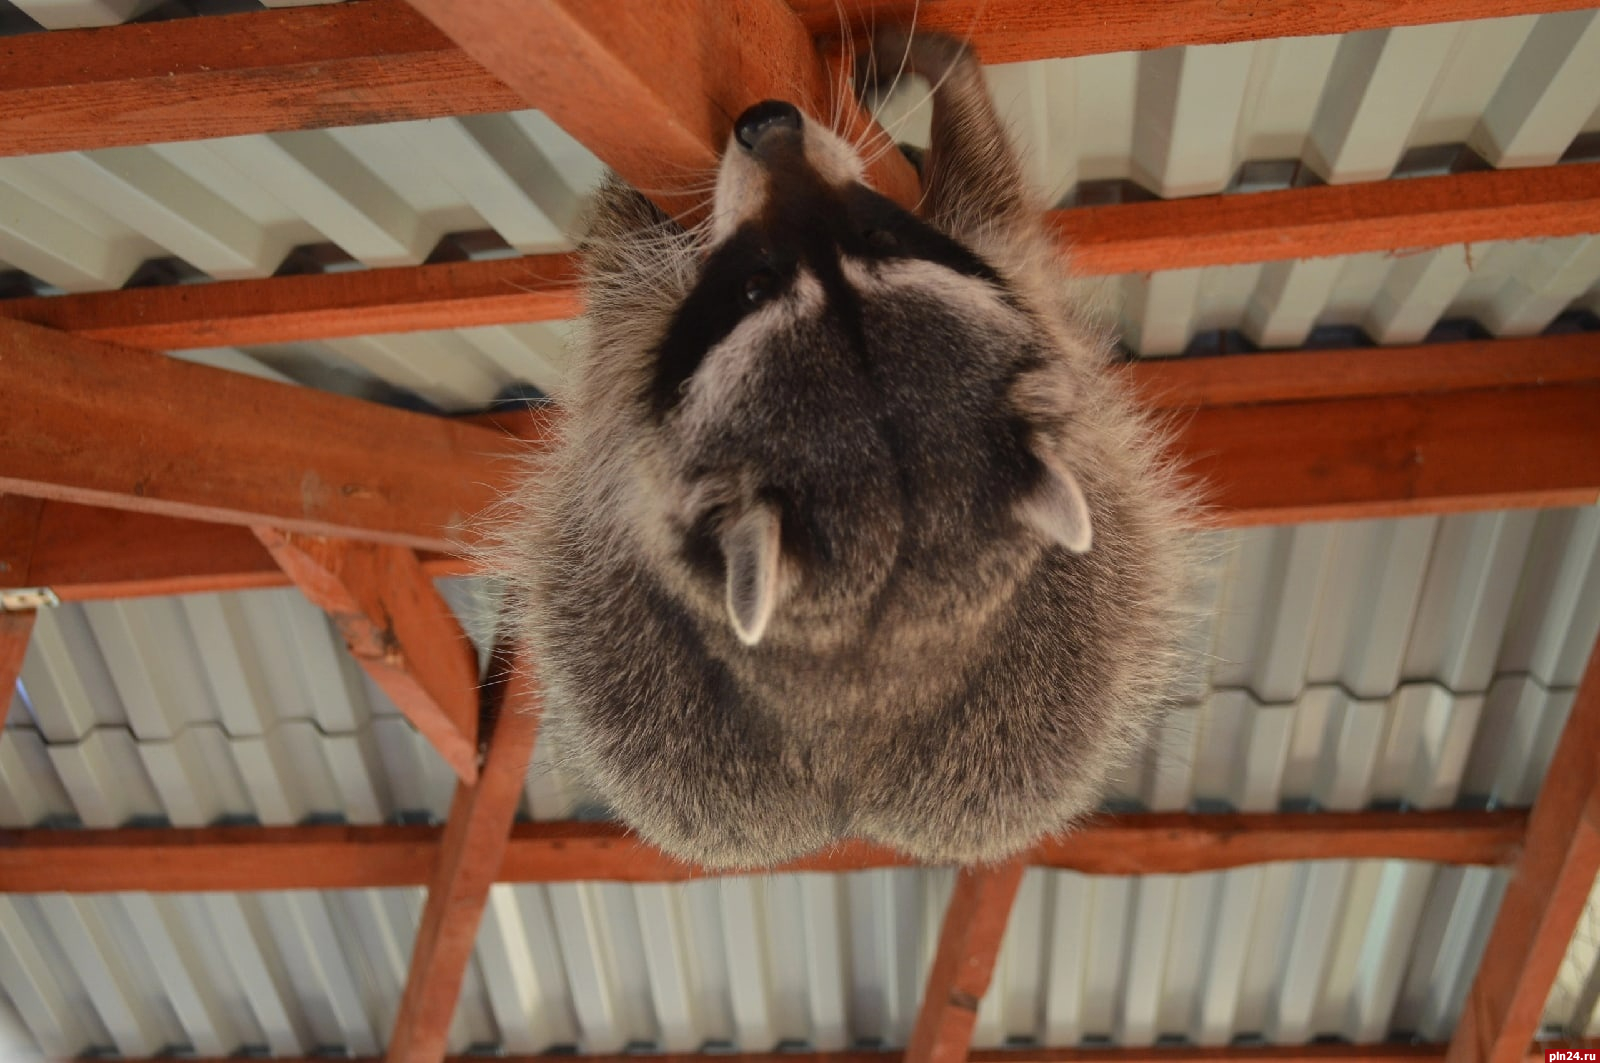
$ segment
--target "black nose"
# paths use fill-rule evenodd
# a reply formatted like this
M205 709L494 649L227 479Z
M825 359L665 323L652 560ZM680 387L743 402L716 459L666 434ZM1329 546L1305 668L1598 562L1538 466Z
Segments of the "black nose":
M766 100L751 106L737 118L735 125L737 139L744 148L753 150L761 138L771 130L781 128L797 131L801 128L801 115L797 108L788 102L777 100Z

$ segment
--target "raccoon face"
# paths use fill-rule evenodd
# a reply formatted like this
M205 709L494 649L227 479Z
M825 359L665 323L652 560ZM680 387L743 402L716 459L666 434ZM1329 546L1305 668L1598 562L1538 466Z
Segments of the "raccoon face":
M734 631L747 646L760 642L773 622L845 633L869 621L875 602L893 581L951 582L969 573L995 545L1027 532L1078 551L1090 547L1089 509L1075 479L1039 445L1043 426L1025 416L1013 398L1023 377L1040 366L1049 341L1024 303L992 266L960 242L862 184L862 162L848 145L786 104L769 100L741 116L719 172L709 254L656 349L639 402L664 451L674 456L670 519L680 562L704 590L721 598Z

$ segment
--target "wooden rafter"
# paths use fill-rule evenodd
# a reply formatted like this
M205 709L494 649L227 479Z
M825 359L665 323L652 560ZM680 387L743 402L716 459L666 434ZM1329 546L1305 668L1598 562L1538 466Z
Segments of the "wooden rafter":
M471 785L478 777L478 678L475 652L463 630L410 548L291 534L272 528L257 528L254 532L286 574L312 602L329 614L354 658L452 768L463 783Z
M1176 1047L1014 1048L973 1050L968 1057L971 1063L1438 1063L1444 1059L1446 1045L1391 1041L1379 1044L1240 1045L1217 1047ZM784 1052L649 1055L651 1063L900 1063L904 1054L898 1051L872 1050L810 1053ZM582 1063L637 1063L638 1055L596 1055L582 1055ZM499 1063L548 1063L548 1055L506 1055L492 1057ZM1596 1051L1600 1042L1589 1040L1561 1046ZM1544 1063L1543 1051L1530 1051L1519 1063ZM482 1056L448 1057L447 1063L481 1063ZM278 1059L274 1063L324 1063L320 1058ZM233 1061L196 1059L187 1063L229 1063ZM346 1063L378 1063L372 1059L354 1058Z
M1600 646L1594 648L1528 823L1526 843L1501 904L1448 1051L1447 1063L1513 1063L1523 1057L1538 1030L1547 999L1600 870Z
M211 890L385 888L423 884L441 840L440 829L420 826L310 826L78 831L0 830L0 892L187 892ZM1505 866L1517 859L1527 813L1501 809L1493 812L1438 811L1288 814L1144 814L1092 819L1069 835L1043 843L1025 858L1029 866L1113 875L1216 871L1276 861L1324 859L1412 859L1465 866ZM530 883L597 881L651 883L690 881L707 873L665 856L613 823L547 822L515 825L498 876L500 881ZM912 865L904 857L864 843L848 843L782 867L783 872L843 872Z
M451 551L464 522L495 500L494 483L505 484L517 441L493 429L391 409L93 341L13 321L0 321L0 393L7 395L8 411L0 421L0 491L193 519L278 527L314 534L344 535L426 549Z
M0 611L0 727L4 726L32 633L36 616L35 610L20 611Z
M400 0L355 0L349 3L16 36L0 38L0 155L34 154L518 109L519 98Z
M715 166L738 113L765 98L783 98L826 121L838 95L844 136L883 136L855 103L835 92L809 33L783 0L742 0L737 5L685 0L633 0L600 5L583 0L539 0L523 3L410 0L465 51L586 146L615 171L674 215L701 217L709 203L699 186ZM905 204L915 203L918 186L914 172L898 151L882 152L870 167L876 187Z
M510 661L499 661L508 671L490 678L490 688L500 695L483 769L476 785L458 784L428 882L428 894L413 949L405 987L387 1049L386 1063L436 1063L445 1055L448 1030L491 886L497 879L537 735L540 703L537 685L527 668Z
M1487 240L1527 239L1600 232L1600 164L1574 164L1553 168L1498 171L1350 186L1333 186L1059 210L1051 215L1075 271L1089 276L1385 251L1407 251ZM493 260L0 301L0 315L127 345L160 349L240 345L570 318L580 311L575 259L565 254Z
M0 154L40 153L517 109L522 99L413 13L402 0L356 0L343 4L0 38ZM861 22L908 16L915 7L919 26L970 37L989 63L1309 34L1341 33L1385 27L1565 10L1588 6L1583 0L1426 0L1404 4L1221 6L1209 0L1123 0L1112 15L1101 7L1041 6L1029 0L849 0L842 7ZM837 35L840 5L836 0L791 0L806 33Z
M837 35L841 5L858 29L877 21L902 20L974 41L987 62L998 63L1286 37L1357 32L1363 30L1559 11L1589 6L1581 0L1410 0L1406 3L1295 4L1278 2L1237 5L1205 0L1120 0L1114 5L1041 5L1030 0L841 0L789 0L810 31L823 36Z
M361 538L394 527L449 552L453 541L438 512L466 521L509 483L513 465L494 456L541 447L555 423L535 416L521 441L483 428L268 383L129 350L96 366L110 348L80 344L37 362L66 374L54 385L39 382L16 356L0 362L0 387L15 395L47 393L51 405L0 423L0 482L57 498L79 494L92 476L98 501L129 512L49 501L40 514L32 577L68 600L284 585L287 579L247 529L177 518L214 512L259 524L301 514L303 470L313 470L321 483L342 485L316 515ZM1305 352L1138 363L1127 370L1151 406L1176 411L1178 456L1206 481L1215 505L1207 520L1226 526L1511 506L1585 504L1600 496L1600 423L1590 414L1600 400L1600 341L1593 333L1376 350ZM193 493L210 483L184 471L221 466L229 499L207 499ZM441 551L421 558L429 576L463 574L466 563ZM86 424L118 442L90 455L80 446ZM37 339L70 340L42 330L10 325ZM169 498L167 476L190 496ZM154 378L132 371L142 360L153 364Z
M981 1001L986 994L1025 865L1015 862L995 868L964 868L959 871L946 911L917 1017L904 1054L905 1063L962 1063L966 1060Z

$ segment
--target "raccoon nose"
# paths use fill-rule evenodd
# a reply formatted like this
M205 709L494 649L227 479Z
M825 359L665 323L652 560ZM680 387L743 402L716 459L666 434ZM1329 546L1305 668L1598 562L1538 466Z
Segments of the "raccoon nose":
M762 138L777 129L800 130L802 122L800 111L793 105L781 100L766 100L751 106L736 119L735 128L738 141L746 150L753 150Z

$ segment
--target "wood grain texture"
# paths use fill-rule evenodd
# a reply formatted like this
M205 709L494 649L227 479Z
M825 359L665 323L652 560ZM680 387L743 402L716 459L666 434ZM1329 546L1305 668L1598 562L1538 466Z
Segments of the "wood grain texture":
M1443 1059L1446 1046L1441 1043L1388 1042L1376 1044L1239 1045L1218 1047L1166 1046L1159 1047L1029 1048L977 1049L969 1054L970 1063L1426 1063ZM792 1052L691 1054L651 1054L652 1063L900 1063L904 1054L897 1050L861 1050L817 1053ZM584 1063L636 1063L637 1055L583 1055ZM494 1057L500 1063L548 1063L549 1056L508 1054ZM1562 1048L1600 1049L1600 1041L1592 1039L1560 1043ZM324 1063L323 1057L276 1058L276 1063ZM482 1056L447 1056L447 1063L478 1063ZM1530 1050L1523 1063L1544 1063L1542 1050ZM219 1059L194 1059L188 1063L230 1063ZM355 1057L347 1063L377 1063L373 1060Z
M4 727L11 703L15 695L17 682L31 637L36 617L35 610L14 612L0 611L0 728Z
M41 585L50 586L64 600L96 600L283 587L292 583L248 527L176 518L152 514L33 499L42 505L38 546L34 553L33 572ZM465 558L452 554L428 552L419 555L423 571L431 578L468 575L474 570Z
M157 350L246 345L573 318L581 312L574 256L558 254L489 260L147 288L0 301L0 316L55 328L94 339Z
M461 626L412 551L404 547L292 534L273 528L255 528L255 535L307 598L329 615L356 661L445 760L463 783L471 786L478 778L478 679L476 653Z
M1446 1058L1451 1063L1515 1063L1523 1057L1539 1028L1544 1007L1600 869L1600 647L1593 649L1566 723L1529 818L1525 846L1499 908Z
M617 0L599 5L586 0L478 0L470 5L451 0L411 0L414 6L529 103L543 110L610 167L673 215L696 221L710 204L702 189L730 135L734 118L749 106L770 97L788 100L825 123L834 105L832 86L808 31L782 0ZM915 203L919 189L914 173L898 152L885 152L869 171L873 185L902 203ZM840 132L852 139L869 129L869 120L851 99L840 102L845 119Z
M898 20L972 40L985 62L996 63L1284 37L1348 33L1363 30L1576 9L1588 5L1578 0L1357 0L1315 4L1284 0L1119 0L1115 3L1077 4L1042 4L1034 0L849 0L843 4L858 32L875 22ZM811 33L827 36L838 35L839 0L789 0Z
M32 571L35 557L40 547L40 526L45 504L42 500L22 495L0 494L0 587L21 587L32 586Z
M980 1003L988 988L1025 865L1015 862L992 868L961 868L946 910L915 1023L909 1036L904 1056L905 1063L965 1063Z
M402 411L96 342L14 321L0 321L0 392L7 396L7 416L0 420L0 491L184 518L253 525L267 524L313 534L343 535L444 552L454 551L467 519L485 510L512 471L511 455L534 445L486 428Z
M1484 241L1600 233L1600 162L1557 166L1090 207L1054 211L1050 218L1067 249L1072 270L1088 275L1133 273L1385 251L1401 254L1407 251L1461 245L1461 254L1470 255L1469 244Z
M1285 353L1151 361L1125 367L1133 384L1151 406L1169 412L1179 458L1209 489L1208 523L1225 526L1524 506L1582 504L1600 497L1600 420L1591 415L1600 383L1600 335L1574 335L1403 348ZM44 506L34 563L37 579L70 600L284 585L285 579L247 530L147 513L119 512L52 501ZM557 429L558 413L541 411L524 417L518 430L529 448L544 447ZM429 575L464 574L468 563L445 552L421 558ZM430 420L354 404L358 414L384 424L431 424ZM497 463L488 482L496 491L508 485L509 467ZM476 462L463 462L458 477L488 475ZM324 397L343 410L351 401Z
M1600 163L1553 167L1058 210L1048 220L1061 237L1074 273L1106 275L1381 251L1406 252L1488 240L1527 239L1600 232ZM549 255L304 276L293 276L0 301L0 315L107 341L157 349L228 346L570 318L582 312L575 256Z
M64 831L0 829L0 892L77 892L383 888L424 884L442 835L438 828L415 826L308 826ZM1493 811L1203 814L1147 814L1094 818L1069 835L1042 843L1025 858L1030 866L1118 875L1215 871L1277 861L1317 859L1414 859L1460 866L1506 866L1518 858L1527 817L1522 810ZM709 876L704 870L671 859L614 823L558 821L514 825L497 880L508 882L684 882ZM844 872L915 865L905 858L881 848L854 841L783 866L778 872Z
M1214 526L1222 527L1457 512L1475 509L1588 505L1600 497L1600 382L1211 407L1185 411L1176 417L1177 446L1189 473L1204 485Z
M538 731L540 702L535 679L524 667L512 670L490 735L484 768L476 785L458 784L428 884L428 893L411 956L407 979L386 1052L386 1063L439 1063L446 1051L448 1033L489 891L499 872Z
M348 3L0 37L0 155L23 155L510 110L523 106L519 98L400 0L353 0Z

